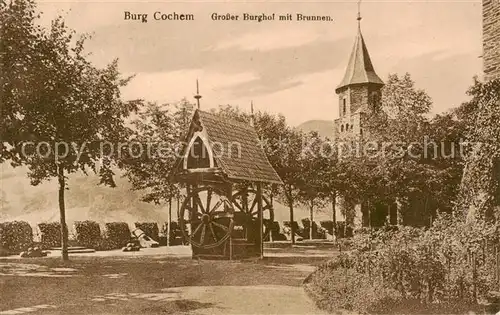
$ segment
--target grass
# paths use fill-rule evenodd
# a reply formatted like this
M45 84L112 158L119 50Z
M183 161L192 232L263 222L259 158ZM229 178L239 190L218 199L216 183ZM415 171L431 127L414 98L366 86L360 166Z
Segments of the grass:
M303 280L310 272L293 265L318 265L326 258L314 257L272 257L261 260L233 261L200 261L189 258L157 257L92 257L74 257L70 262L63 262L58 258L0 259L0 311L43 304L56 305L57 308L42 311L49 314L172 314L206 308L214 308L214 305L193 300L178 299L157 303L146 300L134 299L123 301L119 299L96 302L93 298L110 294L149 293L155 294L173 288L193 286L232 286L277 285L300 287Z

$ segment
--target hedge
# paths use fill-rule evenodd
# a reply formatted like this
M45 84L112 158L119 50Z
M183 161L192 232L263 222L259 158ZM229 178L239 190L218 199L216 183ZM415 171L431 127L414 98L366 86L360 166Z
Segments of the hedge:
M76 236L76 240L79 246L90 248L98 248L102 242L101 231L98 223L94 221L90 221L78 221L74 223L75 230Z
M22 221L14 221L8 222L0 223L0 252L20 253L30 247L33 243L33 232L31 227L28 222Z
M41 236L41 247L46 248L61 247L61 230L59 222L52 222L48 223L41 223L37 225L40 230Z
M317 223L313 220L312 227L312 235L313 239L324 239L325 237L324 232L319 229ZM304 229L302 234L301 234L304 238L305 239L309 239L310 235L310 226L311 226L309 218L305 218L301 220L301 221L303 225Z
M10 252L8 250L4 249L1 247L0 248L0 257L9 256L10 254Z
M294 231L296 234L301 235L302 235L303 231L303 229L298 225L297 221L293 221ZM283 226L288 228L292 228L291 227L290 221L283 221Z
M170 244L168 245L180 245L184 244L183 235L180 226L177 221L172 221L171 229L170 234ZM168 223L165 224L168 225ZM184 231L187 232L187 231L188 230Z
M125 222L112 222L105 224L106 232L106 238L108 242L108 246L113 249L117 249L126 246L129 242L131 238L131 233L128 224Z
M341 238L352 237L353 235L353 230L351 226L348 225L347 226L345 221L337 221L336 224L336 236L337 238Z
M155 222L136 222L135 225L136 228L141 230L148 236L152 239L158 242L159 240L159 231L158 224Z
M334 224L332 220L326 220L324 221L320 221L320 226L326 230L330 235L333 235L334 233Z

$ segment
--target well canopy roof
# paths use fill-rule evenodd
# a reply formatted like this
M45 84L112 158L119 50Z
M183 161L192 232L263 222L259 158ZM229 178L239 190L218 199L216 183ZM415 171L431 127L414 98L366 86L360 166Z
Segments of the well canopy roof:
M270 163L265 153L264 149L257 133L254 127L248 124L224 117L216 114L203 111L199 109L195 111L188 136L187 142L189 142L193 136L193 124L199 124L206 133L208 144L214 155L214 160L217 166L228 179L281 184L283 184L279 176Z

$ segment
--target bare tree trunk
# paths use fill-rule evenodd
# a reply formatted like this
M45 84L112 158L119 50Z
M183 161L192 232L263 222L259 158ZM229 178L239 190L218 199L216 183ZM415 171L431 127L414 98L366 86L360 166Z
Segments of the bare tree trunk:
M295 244L295 235L294 218L294 213L293 202L289 201L290 216L291 232L291 238L292 244Z
M292 244L295 244L295 237L294 218L294 211L292 195L291 188L289 187L284 189L288 189L288 192L286 192L287 196L287 199L290 212L290 222L291 228L290 226L291 234L291 240Z
M336 192L335 189L332 193L332 198L331 202L332 206L332 218L333 224L332 231L332 235L335 240L336 236L336 230L337 226L336 221Z
M167 234L167 246L170 246L171 240L171 231L172 217L171 219L172 213L172 197L170 197L169 200L169 208L168 217Z
M315 201L311 200L310 209L310 220L309 235L309 239L312 240L313 238L313 228L314 216L313 212L314 208L314 202Z
M180 194L179 194L176 199L177 199L177 222L179 222L179 218L180 206Z
M65 206L65 199L64 195L65 191L65 186L64 168L59 165L58 168L58 175L59 191L58 195L59 199L60 221L61 231L61 249L62 259L65 261L69 260L68 249L68 231L66 223Z
M259 231L259 250L261 260L264 256L263 257L264 246L264 242L263 215L263 210L262 189L262 185L261 183L257 183L257 203L258 211Z
M274 226L274 222L270 222L269 240L271 242L273 242ZM274 198L272 186L271 185L270 194L270 204L271 208L273 208ZM279 234L280 231L279 230L275 232L278 234Z

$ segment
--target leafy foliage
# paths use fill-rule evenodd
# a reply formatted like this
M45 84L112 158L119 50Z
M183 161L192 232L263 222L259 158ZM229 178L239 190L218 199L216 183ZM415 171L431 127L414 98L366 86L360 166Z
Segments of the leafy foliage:
M10 222L6 222L0 223L0 249L13 253L18 253L25 250L33 244L33 232L31 227L28 222L20 221L14 221Z
M323 139L316 133L310 133L306 135L302 135L305 143L298 161L301 169L299 174L298 199L300 203L308 207L310 212L310 217L308 222L313 222L313 229L308 229L310 239L314 238L315 231L317 227L314 221L314 210L324 206L328 198L331 194L328 177L335 168L334 162L333 147L328 147L333 152L328 152L324 150L325 139Z
M365 113L363 138L350 139L356 146L339 147L340 160L336 164L334 185L349 203L390 204L397 200L402 206L400 223L418 225L429 225L430 219L436 216L436 212L450 212L457 197L464 163L460 148L460 144L465 132L465 124L462 117L458 112L446 113L430 119L429 114L432 104L430 97L422 90L417 89L409 74L402 76L390 75L383 89L381 105L381 109Z
M148 103L139 111L137 116L132 122L134 128L133 141L137 143L143 148L148 148L136 157L122 160L122 165L125 170L125 175L132 184L133 189L145 191L143 201L159 204L179 195L179 187L171 183L169 175L175 164L176 159L183 148L183 138L188 129L194 107L184 99L177 104L167 104L159 105L155 103Z
M130 241L131 237L131 233L128 224L125 222L111 222L105 224L105 235L110 248L115 249L121 248L125 246Z
M136 222L135 225L136 228L142 230L147 236L156 241L160 240L159 239L159 231L158 224L155 222Z
M101 245L101 240L102 240L100 227L98 223L94 221L78 221L74 223L76 238L76 240L79 246L96 249Z
M464 172L460 193L461 199L458 207L459 211L466 214L471 219L490 219L498 218L500 203L500 129L497 122L500 117L500 79L483 83L478 81L470 88L469 94L473 98L464 105L463 115L469 114L467 130L467 139L471 145L467 159L467 166Z
M402 226L399 230L387 231L389 230L367 231L356 234L352 240L352 250L334 261L319 269L321 273L317 275L317 285L322 286L334 275L345 273L355 282L362 278L370 288L349 288L354 291L353 296L364 295L366 291L376 292L377 300L382 300L388 297L386 293L390 292L389 296L396 306L412 305L416 302L421 304L420 311L434 304L449 306L457 302L464 307L473 306L491 290L496 287L495 272L496 267L493 252L498 243L498 227L486 222L476 222L472 224L448 215L442 215L428 230ZM374 306L370 300L368 304L361 304L360 308L350 308L357 311L364 311ZM345 308L346 302L332 302L332 304ZM329 295L321 295L326 299Z
M0 63L4 71L0 72L2 111L0 163L8 159L13 166L26 165L29 170L28 175L32 185L37 185L43 181L57 177L59 186L59 204L61 216L63 259L67 259L67 238L65 218L64 192L67 188L66 175L80 170L86 173L89 168L100 175L101 183L114 187L112 163L122 152L116 149L118 144L127 140L131 133L124 121L137 109L141 102L136 100L128 102L121 101L120 89L128 83L131 78L122 78L118 70L118 64L116 60L103 68L98 68L92 65L84 50L87 35L74 40L75 32L68 28L61 17L54 20L48 30L38 25L35 2L31 0L16 0L0 7L0 29L2 33L2 43L0 47ZM107 141L113 149L102 157L102 144Z
M49 223L43 223L37 224L41 234L41 244L43 248L61 247L61 228L59 222L51 222Z

